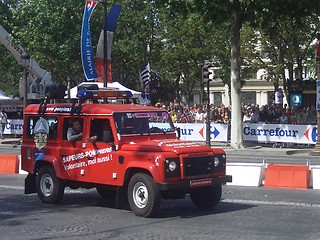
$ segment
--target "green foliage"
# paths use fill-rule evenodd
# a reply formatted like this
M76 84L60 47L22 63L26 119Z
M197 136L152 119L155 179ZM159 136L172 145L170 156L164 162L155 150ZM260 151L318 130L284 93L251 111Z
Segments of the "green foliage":
M154 102L160 97L171 101L175 98L180 99L183 94L187 96L186 102L191 102L194 87L200 83L201 75L201 65L207 60L212 62L216 68L215 75L230 85L231 62L230 58L231 46L232 20L236 11L240 16L241 42L241 50L239 56L241 67L241 78L248 78L259 68L268 69L273 75L268 78L277 80L285 68L299 60L312 64L313 52L311 43L319 26L319 3L315 0L305 2L296 0L232 0L228 1L214 0L152 0L148 1L132 0L109 1L108 10L113 3L123 6L114 34L112 50L112 68L114 81L118 81L131 88L142 90L138 72L149 62L153 71L158 72L160 77L154 83ZM70 78L72 87L84 79L80 56L80 36L84 5L84 1L62 0L9 0L0 2L0 24L9 31L16 42L22 45L25 49L44 69L51 71L55 82L65 82ZM17 92L21 69L2 45L0 51L4 57L0 59L0 87L11 93ZM93 46L96 47L103 24L103 4L99 3L90 20ZM10 82L11 91L7 82Z
M53 1L47 0L41 0L33 1L25 0L20 2L19 7L13 10L13 21L12 32L13 36L25 49L31 56L34 59L39 63L42 68L52 72L54 82L65 82L69 76L72 81L76 82L83 77L80 56L80 41L81 25L83 10L83 3L78 1L66 0L57 0Z

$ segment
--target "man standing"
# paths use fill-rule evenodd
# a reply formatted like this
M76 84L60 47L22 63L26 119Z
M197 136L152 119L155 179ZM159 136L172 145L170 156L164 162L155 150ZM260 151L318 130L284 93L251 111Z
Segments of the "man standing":
M7 123L7 115L5 111L3 109L0 113L0 120L1 124L0 135L1 139L4 139L4 133L5 127Z
M279 107L283 108L283 100L284 96L283 92L281 88L277 88L279 89L275 92L275 104L278 108Z

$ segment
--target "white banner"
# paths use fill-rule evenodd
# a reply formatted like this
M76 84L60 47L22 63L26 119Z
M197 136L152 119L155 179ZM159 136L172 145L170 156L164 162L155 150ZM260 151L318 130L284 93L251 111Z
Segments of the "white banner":
M305 125L283 124L275 124L253 123L243 124L243 141L268 142L281 142L288 143L311 144L315 144L317 140L317 125ZM181 140L196 141L206 141L206 123L176 123L174 126L180 128ZM225 124L215 124L211 123L210 128L210 137L212 142L228 142L228 137L229 125ZM22 135L23 131L23 119L9 119L7 125L6 123L4 134L18 135ZM156 123L153 125L159 125L160 128L164 128L161 123Z
M292 143L311 144L315 144L317 135L317 127L314 125L305 125L283 124L267 124L259 123L255 124L243 124L243 139L245 140L261 142L279 142Z
M181 137L180 138L181 140L200 141L206 141L206 124L202 123L176 123L175 126L180 128ZM228 140L228 125L224 124L217 124L211 123L210 128L210 139L211 141L222 142L227 142Z
M23 120L21 119L8 119L8 121L6 125L4 130L4 134L18 135L22 135L23 131Z

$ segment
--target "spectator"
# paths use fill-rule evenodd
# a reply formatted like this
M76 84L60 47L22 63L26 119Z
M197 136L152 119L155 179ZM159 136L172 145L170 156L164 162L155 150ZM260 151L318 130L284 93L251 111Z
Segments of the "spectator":
M218 108L214 108L212 112L212 115L211 120L215 123L223 123L223 116L221 114L221 109L220 112Z
M270 107L267 111L267 113L265 117L265 123L274 123L275 119L273 112L271 108Z
M306 117L308 125L309 124L317 124L317 113L314 107L310 108L307 108L306 113Z
M1 139L4 139L4 135L5 127L7 123L7 115L5 111L3 110L1 110L0 115L0 124L1 122L0 135Z
M306 115L304 109L300 109L298 112L297 117L297 124L306 124L307 122L307 120Z
M283 109L278 107L276 107L273 112L274 116L274 123L278 123L280 122L279 118L283 115L282 114Z
M260 122L260 117L259 110L255 109L257 110L253 110L255 111L251 114L251 123L256 123Z
M279 123L282 124L288 124L289 120L288 116L286 115L285 111L282 111L282 114L279 119Z
M195 114L195 122L197 123L201 122L200 123L204 122L204 114L203 109L200 105L197 109L197 110Z
M178 119L176 112L173 110L171 110L170 113L171 118L174 123L176 123Z
M294 107L292 107L291 110L291 114L289 119L289 123L292 124L297 124L297 118L298 112L297 114L298 110L296 106Z
M266 106L262 106L260 110L260 121L262 122L266 122L266 120L268 113L268 107Z
M225 111L224 114L223 123L228 124L230 124L231 117L230 119L228 112L229 111Z
M283 101L284 95L281 88L277 88L279 89L275 92L275 105L278 107L283 108Z
M243 118L243 123L250 123L251 122L251 118L250 114L248 110L247 109L244 113Z
M164 104L164 103L160 97L155 105L155 107L161 108Z

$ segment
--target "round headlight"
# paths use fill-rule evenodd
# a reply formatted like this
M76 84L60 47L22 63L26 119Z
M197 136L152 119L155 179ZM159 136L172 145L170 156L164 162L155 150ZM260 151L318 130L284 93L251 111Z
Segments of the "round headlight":
M176 170L177 166L175 161L171 161L169 164L169 170L172 172Z
M217 167L219 165L220 161L218 157L214 157L214 166Z

